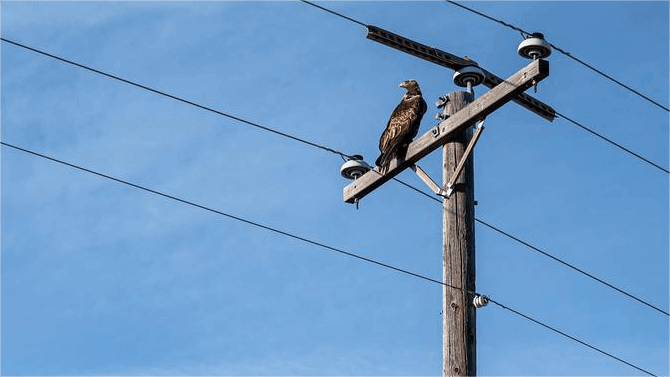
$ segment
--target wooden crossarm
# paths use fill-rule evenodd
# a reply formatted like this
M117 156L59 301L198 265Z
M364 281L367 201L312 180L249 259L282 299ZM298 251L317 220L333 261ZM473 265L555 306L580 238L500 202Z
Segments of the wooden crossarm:
M537 59L516 73L449 118L441 122L409 145L405 157L391 161L388 169L384 174L376 167L345 187L343 191L343 200L348 203L354 203L356 199L360 200L375 189L444 144L450 139L476 122L484 118L526 90L533 85L533 81L538 82L545 78L549 75L549 64L546 60Z

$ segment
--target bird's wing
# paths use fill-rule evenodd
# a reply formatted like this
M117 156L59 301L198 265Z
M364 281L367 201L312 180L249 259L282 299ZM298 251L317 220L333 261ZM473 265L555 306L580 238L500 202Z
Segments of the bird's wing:
M427 108L424 100L419 95L415 97L401 101L399 105L395 108L379 141L379 148L382 153L388 153L394 148L399 145L410 141L418 132L420 121Z

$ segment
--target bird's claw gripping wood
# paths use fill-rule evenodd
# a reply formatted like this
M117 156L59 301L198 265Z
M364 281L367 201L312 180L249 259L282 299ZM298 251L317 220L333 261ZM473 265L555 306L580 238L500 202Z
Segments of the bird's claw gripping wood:
M343 191L343 198L345 202L352 203L357 199L361 199L378 187L418 161L431 152L444 144L455 135L493 112L532 86L534 79L537 83L549 75L549 62L539 59L534 61L507 79L503 81L469 105L447 119L439 123L436 128L440 131L436 136L434 131L429 131L411 143L408 147L404 157L392 159L385 174L380 172L379 167L375 168L345 187Z

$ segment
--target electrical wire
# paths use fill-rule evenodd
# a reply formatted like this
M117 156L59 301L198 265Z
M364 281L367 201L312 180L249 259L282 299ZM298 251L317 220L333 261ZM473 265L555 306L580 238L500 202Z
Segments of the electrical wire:
M2 41L87 70L113 79L187 104L240 122L332 153L336 154L343 158L351 158L351 156L330 148L288 134L235 116L182 98L90 67L20 43L0 36ZM337 249L332 249L326 245L321 244L271 228L240 218L214 210L139 186L107 176L32 152L4 142L0 142L3 145L10 147L45 158L126 184L175 200L204 209L244 222L316 245L330 249L334 251L349 255L350 253ZM436 280L356 255L352 253L350 256L357 258L411 275L445 285L446 284ZM367 26L364 23L304 0L299 0L305 3L333 14L363 26ZM596 278L600 282L667 315L668 313L609 284ZM650 163L651 162L611 141L583 126L562 115L557 114L634 155ZM490 228L540 252L530 245L496 228ZM433 199L439 200L414 187L394 178L395 180L408 187ZM548 254L542 253L580 272L584 272ZM654 375L617 358L616 359L647 373ZM612 356L587 344L582 343L609 356ZM668 171L652 163L655 166L667 172ZM462 289L447 285L452 288L462 290ZM484 224L480 219L474 220ZM552 327L544 326L555 331ZM473 294L477 293L467 292Z
M534 246L480 219L474 219L479 223L529 248L534 251L539 253L587 277L608 287L657 311L669 317L670 313L655 306L650 303L627 292L581 269Z
M550 330L570 339L596 351L607 356L649 375L654 376L654 374L648 371L630 363L620 358L602 350L591 345L581 340L566 333L520 312L489 298L489 301L500 307L526 319Z
M345 159L351 156L326 146L261 125L247 120L194 102L147 86L85 65L5 38L0 37L0 40L28 50L86 70L159 95L202 109L275 134L337 155ZM641 299L574 266L498 228L492 226L481 219L475 218L477 222L552 259L621 293L637 301L670 317L670 313L655 306L646 301ZM665 172L670 174L670 170L664 168L581 124L558 112L556 114L598 137ZM395 181L431 199L441 202L440 200L394 177ZM305 0L298 0L349 20L350 18L329 10Z
M203 109L258 128L319 149L338 155L344 159L351 158L351 156L323 145L319 144L282 132L258 124L233 115L216 110L176 96L149 87L87 66L56 55L39 50L5 38L0 38L3 41L28 50L87 70L124 83L185 103L198 108ZM559 262L572 269L625 295L666 315L670 315L669 313L613 285L586 272L581 269L562 260L498 228L494 227L481 219L475 217L475 221L503 235L528 247L533 250ZM564 115L557 112L558 115L582 128L587 131L666 172L670 172L635 153L580 124ZM442 201L398 179L394 178L394 180L411 189L438 202ZM324 8L308 2L306 2L320 9ZM349 19L346 15L344 18Z
M130 80L114 75L68 59L37 49L3 37L0 37L2 41L27 50L55 59L60 61L89 71L121 82L160 95L189 105L239 122L283 137L289 139L339 155L342 157L351 158L351 156L341 152L310 141L277 130L233 115L228 113L211 108L160 90L146 86Z
M670 109L666 106L645 95L607 74L582 60L576 57L570 53L547 41L552 48L591 70L615 83L640 97L645 100L657 106L666 111L670 112ZM513 30L520 32L525 37L527 37L532 34L518 27L495 18L469 7L452 0L442 0L485 18L500 24Z
M635 157L660 170L666 173L670 174L670 170L659 165L636 153L618 143L587 127L580 123L557 111L556 110L556 115L566 120L588 132L593 135L611 144Z
M24 148L8 142L0 141L0 144L18 151L48 160L78 170L125 185L184 204L204 210L262 229L266 230L313 245L370 263L434 283L438 284L473 295L479 295L478 293L466 290L417 273L381 262L331 246L300 236L228 213L165 193L106 174L102 173L37 152Z
M0 144L18 151L48 160L81 171L153 194L184 204L229 218L243 223L297 240L373 264L404 274L412 276L433 283L448 287L475 296L482 296L474 292L416 273L334 247L266 225L187 200L168 194L106 174L102 173L71 163L6 142L0 140ZM657 376L650 372L579 339L509 307L485 295L490 302L498 306L561 335L611 358L652 376Z
M13 45L60 61L147 91L214 113L257 128L337 155L343 158L351 158L351 156L331 148L259 124L194 102L147 86L88 66L5 38L0 37L0 40ZM568 267L657 311L669 317L670 313L593 275L546 252L498 228L492 226L481 219L475 218L477 222L550 258ZM601 139L619 148L637 158L669 174L670 170L659 165L602 135L563 114L557 112L556 114ZM439 202L440 200L400 180L393 178L397 182L421 194ZM327 11L353 22L361 23L348 17L327 9L305 0L297 0Z
M422 279L463 291L463 289L449 285L434 279L339 249L261 224L185 200L123 180L72 164L7 143L0 141L1 145L12 148L108 179L173 200L227 217L241 222L286 236L355 258ZM162 96L193 106L278 135L314 147L336 154L343 158L351 158L351 156L341 152L271 128L244 119L194 102L135 82L88 66L17 42L0 36L0 41L46 56L89 71ZM499 306L582 344L614 359L652 376L656 375L586 343L579 340L495 301L491 301ZM297 0L362 26L366 26L365 24L352 18L305 0ZM590 132L622 148L621 146L607 139L585 127L575 123ZM650 163L651 162L628 150L624 149L633 155ZM409 185L413 190L422 191ZM466 290L465 292L472 294L477 294ZM659 309L649 304L652 308ZM670 174L666 169L662 169ZM563 116L570 121L575 122Z
M152 92L213 113L232 119L241 123L255 127L301 143L333 153L345 158L351 159L352 156L331 148L277 130L239 117L228 113L211 108L194 102L138 83L73 61L20 43L0 36L2 41L57 60L124 83ZM556 112L557 115L601 139L656 168L670 175L670 170L669 170L655 163L635 152L610 139L561 113ZM359 24L365 25L360 22L338 13L304 0L299 0L305 3L332 13Z
M474 217L474 221L498 233L525 246L530 249L547 257L579 273L622 294L638 302L667 316L670 316L670 313L654 305L603 280L588 272L553 255L548 252L537 247L479 218ZM414 191L439 203L442 203L442 200L435 197L399 179L394 178L395 181Z
M499 20L473 9L465 6L453 1L447 0L443 0L460 7L476 14L480 16L488 19L495 22L519 32L525 38L531 34L524 30L511 24L509 24L501 20Z
M547 41L552 48L588 68L646 100L663 109L670 112L669 108L641 93L591 65L576 57L572 54L553 44ZM442 0L495 22L518 32L525 38L532 34L525 30L499 19L497 19L481 12L452 0ZM325 11L362 26L367 27L365 23L362 22L332 10L305 0L298 0L304 3Z
M312 2L304 0L298 0L301 1L301 2L311 6L322 10L342 18L367 28L367 25L364 23L350 17L334 11L330 9L320 6Z
M585 130L595 136L615 146L646 163L666 173L670 174L670 170L667 169L634 152L618 143L575 121L557 112L556 114ZM500 20L491 17L475 10L464 6L450 0L443 0L476 13L483 17L485 17L521 33L523 36L531 34L524 30ZM363 23L347 16L333 11L329 9L304 0L299 0L302 2L338 16L355 23L366 27L366 25ZM561 52L566 53L557 47L552 45L552 47ZM627 87L626 88L633 90Z

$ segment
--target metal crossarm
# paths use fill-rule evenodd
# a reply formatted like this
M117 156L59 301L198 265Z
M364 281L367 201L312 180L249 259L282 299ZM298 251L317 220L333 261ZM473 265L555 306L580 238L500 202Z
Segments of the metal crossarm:
M479 66L477 62L467 57L462 58L447 52L420 43L383 29L372 25L366 25L368 31L367 38L374 41L442 66L455 70L468 66ZM529 95L522 93L512 99L513 101L547 120L552 121L556 118L556 112L552 107L536 99ZM485 73L486 77L483 84L491 89L501 83L503 79L488 71L482 68Z

